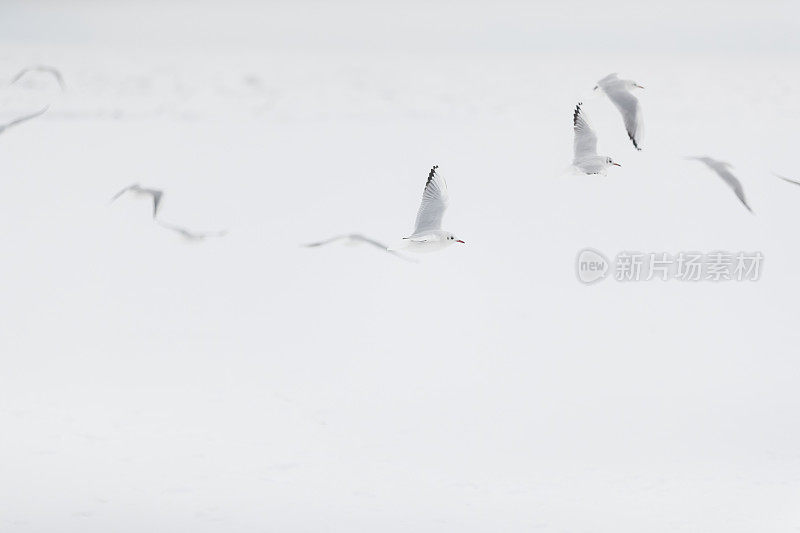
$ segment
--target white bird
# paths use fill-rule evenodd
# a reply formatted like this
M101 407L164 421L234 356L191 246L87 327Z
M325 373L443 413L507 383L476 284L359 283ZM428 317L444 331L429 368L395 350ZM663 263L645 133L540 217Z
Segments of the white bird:
M5 130L9 128L27 121L37 117L41 115L49 109L49 105L39 111L32 114L23 116L15 119L7 123L0 126L0 134L2 134Z
M139 183L135 183L117 192L111 199L111 203L127 192L129 192L138 197L148 197L152 198L153 206L153 218L156 218L163 194L163 191L156 189L142 187Z
M431 252L445 248L456 242L464 244L464 241L459 239L452 233L441 229L442 219L448 204L448 194L446 182L437 172L438 166L433 166L429 173L423 195L421 204L419 208L413 234L403 238L403 243L395 249L403 249L416 252Z
M12 85L18 81L29 72L41 72L48 73L55 77L62 91L66 90L66 84L60 71L54 67L45 65L34 65L23 69L18 73L14 77L8 85Z
M177 233L186 240L192 242L197 242L205 240L209 238L220 237L227 235L227 230L216 231L212 232L196 232L180 226L175 225L159 220L155 221L163 227Z
M405 260L412 261L409 258L393 250L389 250L386 245L376 240L357 233L338 235L322 241L305 244L306 247L317 247L341 240L348 244L354 244L365 243L375 247Z
M632 80L621 80L615 72L598 81L594 89L599 89L608 96L611 101L618 109L622 116L627 133L633 144L637 150L642 150L641 145L644 132L641 106L638 100L631 91L635 88L645 88Z
M573 117L574 135L574 155L573 166L578 170L586 174L597 174L606 175L607 169L611 166L621 166L609 157L597 155L597 137L586 118L581 108L582 103L578 103L575 109Z
M685 159L701 161L703 163L716 173L734 192L740 201L751 213L753 212L745 197L742 185L738 178L730 172L731 164L726 162L720 161L707 156L692 156Z

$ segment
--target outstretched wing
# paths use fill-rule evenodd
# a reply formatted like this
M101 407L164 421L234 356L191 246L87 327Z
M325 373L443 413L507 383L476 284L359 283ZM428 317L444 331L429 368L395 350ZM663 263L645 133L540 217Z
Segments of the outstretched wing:
M686 158L699 161L703 163L717 174L734 192L740 201L751 213L753 212L746 199L740 180L729 170L731 166L729 163L714 159L707 156L694 156Z
M636 149L640 151L644 132L641 106L637 98L622 84L614 84L604 89L609 98L619 111L622 116L627 133L633 144Z
M324 240L310 243L303 245L306 247L317 247L325 245L338 240L350 238L350 235L339 235Z
M743 187L739 179L735 176L726 168L722 166L712 167L734 192L742 204L752 213L752 210L747 201L743 189Z
M789 183L800 186L800 181L797 181L793 179L786 177L783 176L776 173L773 173L775 176Z
M573 117L574 133L574 158L575 162L597 155L597 137L585 117L581 108L582 102L576 106Z
M66 90L66 85L63 77L60 71L54 67L43 65L37 65L30 67L26 67L16 74L10 82L9 85L13 85L28 73L36 71L49 73L55 77L62 91Z
M136 187L137 187L138 184L132 184L122 189L113 196L110 201L111 202L115 201L117 199L126 192Z
M6 129L27 121L37 117L41 115L49 109L49 105L39 111L32 114L23 116L15 119L11 121L4 125L0 126L0 132L2 132Z
M414 234L441 229L442 219L448 203L448 194L445 180L437 172L438 166L434 165L429 173L420 206L416 218Z

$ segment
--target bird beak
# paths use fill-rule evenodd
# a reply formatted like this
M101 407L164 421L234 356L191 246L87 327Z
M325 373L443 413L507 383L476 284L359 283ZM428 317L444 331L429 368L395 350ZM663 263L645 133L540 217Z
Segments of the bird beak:
M644 89L645 87L638 84L634 84L635 87L639 88Z
M462 240L456 240L456 242L464 244L466 243Z
M621 167L621 165L615 162L611 164L615 166Z

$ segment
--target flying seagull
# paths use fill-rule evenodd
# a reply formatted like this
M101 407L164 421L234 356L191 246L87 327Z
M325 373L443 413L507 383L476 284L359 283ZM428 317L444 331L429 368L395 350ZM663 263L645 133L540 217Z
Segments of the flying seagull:
M774 175L779 178L789 183L791 183L800 186L800 181L797 181L793 179L786 177L783 176L773 172Z
M692 156L685 159L701 161L703 163L716 173L734 192L740 201L751 213L753 212L748 203L745 197L742 185L738 178L730 172L731 164L726 162L720 161L707 156Z
M135 183L121 190L112 197L111 202L115 201L115 200L128 191L138 197L151 197L153 202L153 218L156 218L163 194L163 191L155 189L142 187L139 183Z
M2 134L5 130L9 128L27 121L37 117L41 115L49 109L49 105L39 111L32 114L23 116L15 119L7 123L0 126L0 134Z
M413 260L393 250L389 250L386 245L373 239L357 233L352 233L335 236L322 241L305 244L306 247L317 247L341 240L348 244L366 243L405 260L412 261Z
M441 229L442 219L448 204L448 195L446 182L437 172L438 166L433 166L429 173L423 195L421 204L419 208L413 234L403 238L403 243L397 248L417 252L430 252L442 249L456 242L464 244L464 241L459 239L452 233Z
M597 174L606 175L607 169L611 166L621 166L609 157L597 155L597 137L586 119L581 108L582 103L578 103L573 114L574 138L574 155L573 166L578 170L586 174Z
M616 73L612 73L598 81L594 89L599 89L608 96L611 101L617 108L622 116L627 133L637 151L642 149L641 145L643 136L643 122L641 106L638 100L631 91L635 88L639 88L643 89L644 87L633 81L620 79Z
M192 242L197 242L205 240L209 238L220 237L227 235L227 230L211 232L196 232L180 226L179 226L158 220L156 222L163 227L177 233L186 240Z
M48 73L54 76L58 83L62 91L66 90L66 85L62 75L59 70L51 66L43 65L34 65L23 69L13 77L9 85L13 85L15 83L29 72L41 72Z

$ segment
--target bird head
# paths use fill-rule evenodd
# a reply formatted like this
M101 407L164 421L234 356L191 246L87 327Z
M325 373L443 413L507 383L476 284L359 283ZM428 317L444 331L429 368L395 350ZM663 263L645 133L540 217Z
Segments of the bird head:
M606 164L610 166L616 166L621 167L621 165L613 161L612 158L608 157L606 157Z
M447 240L451 242L455 242L464 244L466 243L462 240L458 239L454 234L450 233L448 233L446 237Z

